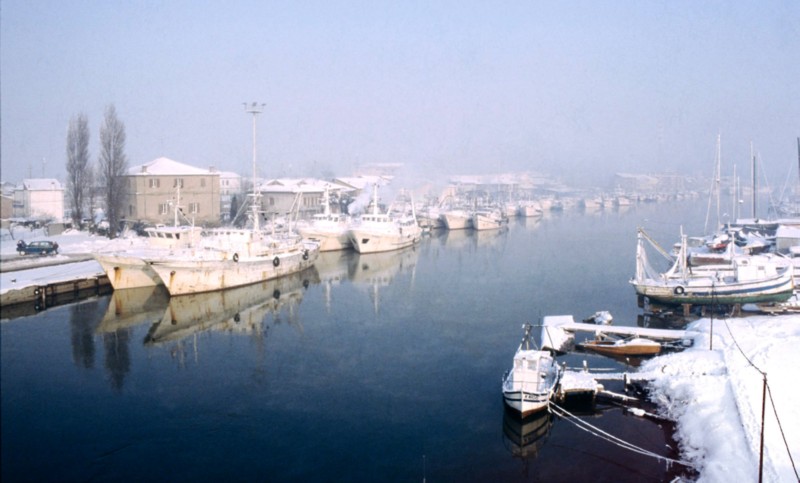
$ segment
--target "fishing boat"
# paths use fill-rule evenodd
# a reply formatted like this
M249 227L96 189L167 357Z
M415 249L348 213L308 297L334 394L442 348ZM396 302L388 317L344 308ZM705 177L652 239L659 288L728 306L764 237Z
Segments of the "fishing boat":
M201 239L202 229L193 225L179 225L179 215L181 211L180 198L180 191L178 187L174 208L174 220L172 226L161 224L145 229L146 239L144 244L133 246L123 251L117 251L109 253L94 253L93 256L106 274L114 290L148 287L153 287L164 283L146 260L170 255L182 250L190 249L198 245Z
M466 229L472 227L471 212L465 209L459 208L455 208L441 213L441 219L443 220L445 227L449 230L455 230Z
M349 235L350 227L350 221L346 214L340 213L333 213L330 208L330 199L328 187L326 185L323 201L323 212L314 214L310 224L305 226L299 226L297 229L298 233L305 238L315 241L319 243L321 252L343 250L352 247L352 242Z
M512 369L503 377L502 390L505 404L518 412L524 417L547 408L550 400L561 378L562 370L558 365L551 351L532 349L531 345L535 346L531 339L532 326L528 324L523 325L524 336L514 356Z
M508 225L508 219L500 209L480 209L473 211L471 218L472 225L475 230L496 230L504 227Z
M729 264L721 265L707 265L691 267L688 262L686 236L682 234L680 247L670 269L660 275L649 264L645 247L647 240L663 254L667 254L640 227L638 234L635 277L630 281L639 297L668 305L691 304L702 305L721 304L726 305L750 303L784 302L792 296L794 285L792 271L788 262L778 257L763 255L746 255L734 256Z
M394 212L391 206L385 214L380 212L378 204L377 185L373 186L373 194L372 211L361 215L360 220L351 227L350 236L353 246L359 253L372 253L396 250L414 245L421 239L422 231L417 222L412 201L410 214L403 209L398 212Z
M640 337L636 337L624 339L610 339L602 336L576 345L585 350L605 355L616 356L645 356L658 354L661 350L661 344L652 340Z

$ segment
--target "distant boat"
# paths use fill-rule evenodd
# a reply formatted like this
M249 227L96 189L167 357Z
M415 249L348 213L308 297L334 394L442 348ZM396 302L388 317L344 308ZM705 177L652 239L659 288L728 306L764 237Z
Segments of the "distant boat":
M417 222L412 201L411 214L403 210L399 213L393 213L391 208L385 213L381 213L378 207L377 184L373 189L372 213L362 214L359 221L353 224L350 231L350 238L356 251L360 253L371 253L397 250L414 245L421 239L422 231Z
M496 230L504 227L508 225L508 217L505 216L503 212L498 209L480 209L473 212L471 217L472 225L475 230Z
M785 260L765 255L749 255L733 256L730 264L689 267L685 235L681 235L681 243L678 254L669 270L659 274L649 265L645 248L645 240L656 245L643 230L639 228L636 260L636 275L630 282L638 295L660 303L672 305L687 304L703 305L784 302L792 296L794 285L791 267Z
M517 411L524 417L530 414L546 409L560 379L562 372L551 352L547 351L531 349L531 324L523 324L524 336L514 356L512 369L503 377L502 390L505 404Z
M449 230L457 230L471 228L472 226L471 212L465 209L458 208L445 211L440 215L444 223L445 227Z
M297 228L298 233L305 238L315 241L319 243L321 252L332 251L347 249L352 247L352 242L350 236L350 220L346 214L340 213L332 213L330 207L330 197L328 188L326 185L323 201L323 213L314 214L310 224L303 226Z

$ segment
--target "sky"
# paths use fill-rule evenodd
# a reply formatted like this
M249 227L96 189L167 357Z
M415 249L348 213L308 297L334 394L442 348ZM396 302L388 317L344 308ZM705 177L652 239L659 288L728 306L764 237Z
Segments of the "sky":
M0 0L0 133L2 180L13 182L31 176L65 178L67 123L81 112L89 116L91 159L96 163L104 108L112 103L126 128L129 167L163 156L199 167L212 167L249 176L252 170L252 116L244 111L243 102L265 104L256 126L258 176L348 176L365 163L404 163L404 176L428 178L521 171L543 172L579 183L605 184L617 172L682 172L712 175L720 135L724 173L749 171L751 141L773 187L796 175L800 127L800 3L795 0L696 1L428 2L318 1L78 1Z

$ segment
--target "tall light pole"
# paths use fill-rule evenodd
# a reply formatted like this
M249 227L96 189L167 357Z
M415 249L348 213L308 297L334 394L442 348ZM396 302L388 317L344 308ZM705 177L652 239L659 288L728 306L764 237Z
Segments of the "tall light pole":
M256 189L256 119L258 114L262 113L265 105L264 103L251 102L253 103L243 103L246 113L252 114L253 118L252 124L253 142L253 154L252 165L253 175L252 179L253 187L253 208L253 226L254 230L258 230L259 221L258 218L258 208L257 204L258 200Z

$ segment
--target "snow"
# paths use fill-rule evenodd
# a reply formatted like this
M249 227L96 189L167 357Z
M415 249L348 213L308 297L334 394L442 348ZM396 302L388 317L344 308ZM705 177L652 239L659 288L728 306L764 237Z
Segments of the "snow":
M713 320L705 318L694 322L686 329L699 331L693 347L684 351L654 358L642 365L639 371L652 378L652 397L660 405L662 415L677 421L677 438L681 444L682 458L693 463L700 475L699 481L710 482L742 480L755 481L758 477L762 398L762 376L747 360L766 373L775 409L774 413L768 394L765 422L764 481L798 481L787 448L796 465L800 460L800 387L793 372L800 368L800 315L750 316L742 318ZM713 350L708 349L713 332ZM777 426L776 411L783 431Z
M133 176L140 176L155 175L166 176L171 175L175 176L186 175L213 175L220 174L212 172L208 169L199 168L164 157L161 157L144 164L135 166L128 169L128 175Z
M140 247L146 243L146 239L136 236L125 236L112 240L76 230L68 230L58 236L47 236L43 228L33 230L15 227L13 231L13 238L7 229L2 230L0 244L0 254L3 270L0 274L0 293L36 285L41 285L46 282L67 281L102 275L104 270L93 260L70 263L77 259L87 259L92 253L125 250ZM59 244L59 254L52 256L17 256L16 251L16 244L19 239L28 242L35 240L52 240Z
M681 459L690 461L698 471L700 482L757 481L758 471L761 421L762 375L747 360L766 373L770 391L767 397L764 462L764 482L798 481L787 451L787 445L795 464L800 464L800 391L795 372L800 368L800 314L774 316L754 315L738 318L712 320L701 319L689 325L686 331L694 331L694 346L684 351L655 357L641 366L639 375L652 379L652 397L659 405L661 415L677 421L676 435L682 451ZM49 237L41 231L14 230L14 239L4 230L0 247L4 267L12 263L34 263L42 257L16 257L16 240L50 239L59 243L61 254L50 259L68 261L70 256L122 249L139 245L144 241L137 237L112 240L75 231ZM99 266L92 261L0 273L0 291L67 277L79 278L101 272ZM770 402L770 393L786 440L785 444ZM708 349L713 332L713 350Z

